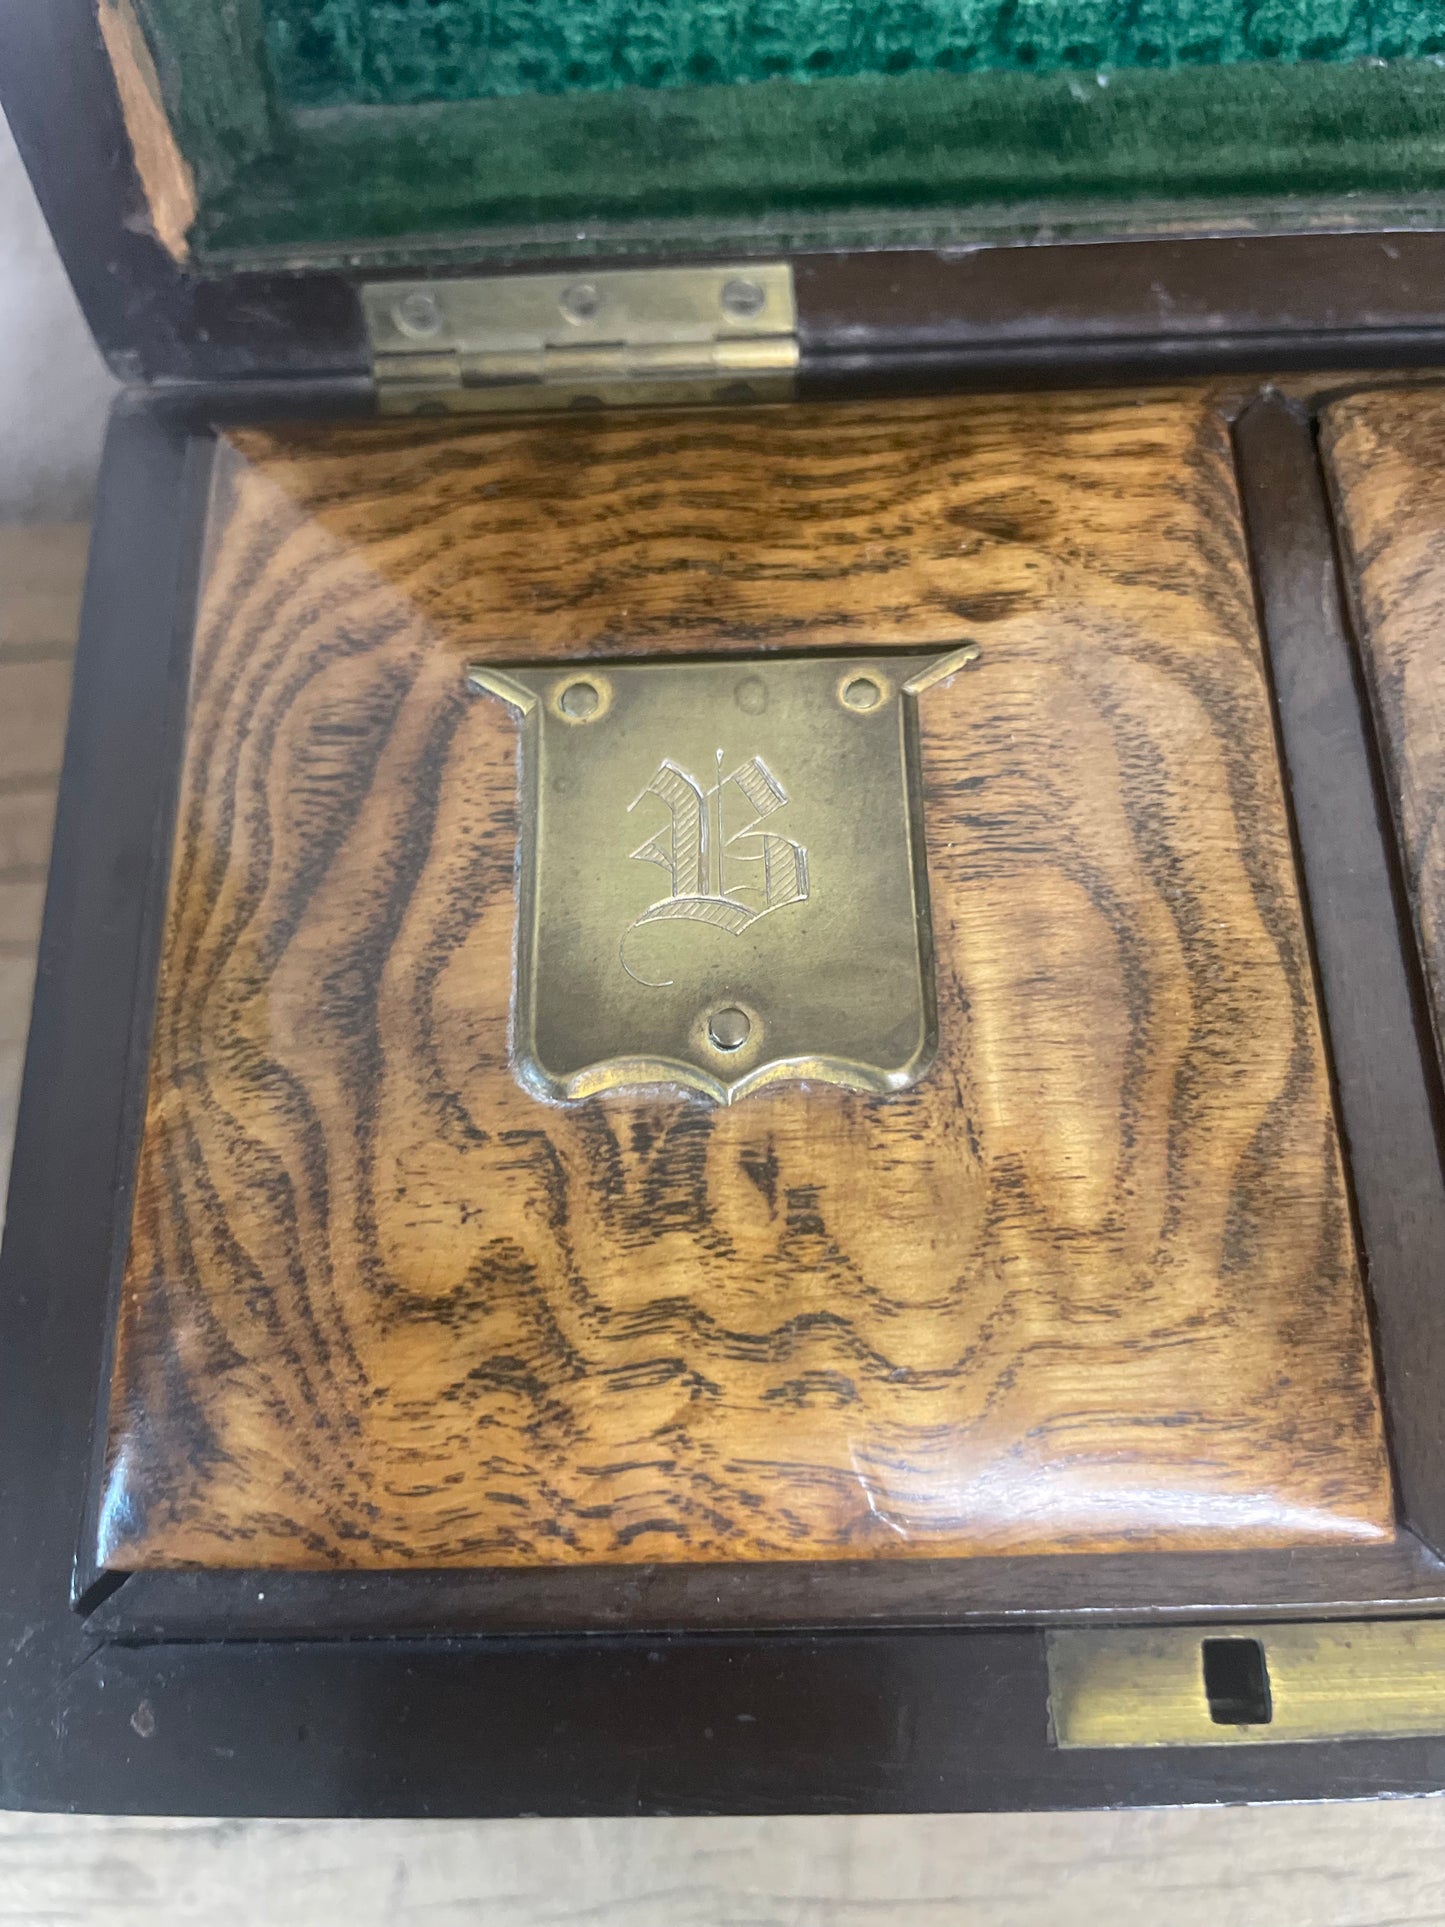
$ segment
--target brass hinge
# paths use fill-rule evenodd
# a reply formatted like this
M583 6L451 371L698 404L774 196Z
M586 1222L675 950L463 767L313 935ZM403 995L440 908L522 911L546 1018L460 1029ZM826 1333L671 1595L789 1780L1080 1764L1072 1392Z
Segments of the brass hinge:
M376 283L361 290L380 408L386 413L509 412L576 407L692 403L737 403L788 396L799 357L792 269L786 262L732 266L611 270L562 275L514 275Z

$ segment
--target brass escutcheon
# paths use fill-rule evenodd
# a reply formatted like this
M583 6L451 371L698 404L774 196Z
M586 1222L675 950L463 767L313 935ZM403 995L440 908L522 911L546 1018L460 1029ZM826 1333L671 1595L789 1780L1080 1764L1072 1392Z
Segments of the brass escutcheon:
M920 1077L936 1050L936 1015L918 765L916 698L977 658L973 644L942 654L470 666L470 686L507 702L522 716L521 850L513 1057L523 1084L555 1101L659 1084L689 1087L723 1104L781 1079L818 1080L874 1093L900 1089Z

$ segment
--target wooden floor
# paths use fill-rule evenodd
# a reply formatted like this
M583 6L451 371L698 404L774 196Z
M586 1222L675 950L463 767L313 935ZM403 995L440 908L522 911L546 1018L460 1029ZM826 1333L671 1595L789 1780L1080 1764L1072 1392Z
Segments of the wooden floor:
M0 1815L0 1927L202 1927L374 1927L563 1927L584 1921L614 1927L875 1927L915 1922L933 1927L1434 1927L1445 1920L1445 1800L1304 1807L1073 1815L619 1822L389 1823L167 1822ZM0 529L0 1166L9 1161L85 545L83 528Z
M609 1822L219 1823L8 1819L0 1828L0 1924L11 1927L333 1927L565 1927L1438 1927L1445 1918L1445 1806L1435 1803L1081 1815Z
M83 524L0 529L0 1185L7 1178L29 1010L69 692L71 668L88 531Z

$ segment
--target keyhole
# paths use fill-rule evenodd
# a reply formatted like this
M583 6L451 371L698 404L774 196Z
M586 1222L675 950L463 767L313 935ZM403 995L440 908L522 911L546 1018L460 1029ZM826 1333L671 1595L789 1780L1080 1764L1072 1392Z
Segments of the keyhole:
M1263 1646L1258 1639L1242 1637L1205 1638L1201 1647L1204 1689L1213 1723L1233 1725L1262 1725L1272 1723L1272 1700L1268 1670Z

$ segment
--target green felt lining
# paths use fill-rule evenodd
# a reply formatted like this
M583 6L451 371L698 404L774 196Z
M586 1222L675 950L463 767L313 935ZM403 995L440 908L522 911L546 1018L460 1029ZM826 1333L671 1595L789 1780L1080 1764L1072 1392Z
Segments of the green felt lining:
M583 252L608 243L687 247L723 234L759 245L880 242L928 232L964 236L1004 217L1019 231L1108 204L1118 226L1136 206L1146 225L1237 208L1287 221L1368 198L1373 211L1445 197L1445 63L1438 59L1245 61L1040 72L1006 66L700 85L601 86L387 106L349 102L309 108L286 98L269 66L262 0L141 0L169 111L197 177L202 211L193 240L203 260L258 250L297 263L332 260L357 250L420 262L432 251ZM1272 19L1370 21L1377 36L1391 19L1418 27L1440 10L1401 0L1362 7L1347 0L1257 0L1247 14L1256 33ZM1158 0L1117 7L1091 0L1071 11L1140 21L1169 12ZM538 0L538 12L553 18L562 0ZM1033 0L1058 16L1068 0Z
M271 65L282 98L299 106L393 105L640 87L684 87L931 71L1052 71L1269 61L1396 59L1445 52L1445 20L1428 0L261 0Z

